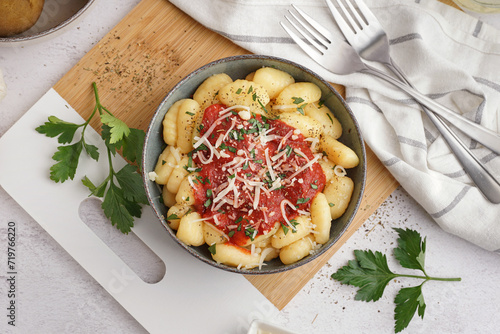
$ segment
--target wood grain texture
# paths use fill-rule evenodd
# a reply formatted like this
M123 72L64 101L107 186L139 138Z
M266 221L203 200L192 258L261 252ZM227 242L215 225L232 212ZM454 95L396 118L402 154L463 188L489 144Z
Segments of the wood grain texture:
M101 102L119 118L126 122L129 126L146 130L150 119L165 95L179 80L191 72L207 63L224 57L250 53L221 36L205 28L165 0L143 0L115 27L98 43L53 87L78 112L85 118L89 116L94 106L94 100L91 84L95 81L99 88ZM399 185L371 151L367 148L367 183L360 209L351 225L339 241L317 260L294 270L280 274L261 276L245 276L267 298L281 310L395 189ZM334 85L340 93L344 95L344 86Z

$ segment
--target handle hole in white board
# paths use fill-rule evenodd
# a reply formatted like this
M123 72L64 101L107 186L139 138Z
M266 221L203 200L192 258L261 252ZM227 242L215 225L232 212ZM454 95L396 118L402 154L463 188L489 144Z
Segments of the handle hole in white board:
M138 237L132 231L128 235L124 234L114 226L112 226L110 221L106 218L101 207L102 200L95 198L87 198L80 204L79 211L79 215L82 220L106 245L132 269L144 282L152 284L159 282L165 276L166 270L164 262Z

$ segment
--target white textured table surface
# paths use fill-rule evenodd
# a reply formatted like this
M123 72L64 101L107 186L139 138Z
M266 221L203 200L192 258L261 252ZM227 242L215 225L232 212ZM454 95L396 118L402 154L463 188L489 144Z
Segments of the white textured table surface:
M395 271L406 272L392 258L392 250L395 246L396 236L393 227L413 228L427 238L427 272L436 276L461 277L463 281L450 283L428 282L423 289L427 307L424 320L414 319L405 333L498 333L500 329L500 256L483 250L441 230L423 210L401 189L397 189L282 311L270 320L277 324L301 333L393 333L394 296L401 286L414 286L417 282L410 279L391 282L379 302L366 303L354 300L355 289L332 280L329 276L353 257L353 249L377 250L388 254L390 267ZM144 329L77 263L0 187L0 333L145 333ZM6 98L0 102L0 137L96 43L137 4L138 0L99 1L97 5L74 29L44 43L17 48L0 48L0 64L8 89ZM8 326L7 241L8 222L15 222L17 230L17 301L16 327ZM135 252L130 252L129 239L120 237L113 229L100 228L125 255L144 253L139 245L133 245ZM141 274L149 280L159 279L162 268L156 269L157 262L133 255L131 261L142 265ZM102 216L100 212L84 207L85 216L95 220ZM217 328L210 328L206 333L217 333ZM245 323L253 320L250 314ZM500 19L493 22L500 27Z

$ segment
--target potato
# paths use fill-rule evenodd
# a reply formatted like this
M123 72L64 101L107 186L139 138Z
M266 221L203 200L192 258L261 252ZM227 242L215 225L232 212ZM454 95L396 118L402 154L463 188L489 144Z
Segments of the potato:
M193 131L195 127L197 119L201 113L201 108L198 102L194 100L190 99L186 99L179 107L177 118L177 146L181 153L189 153L193 148L192 137Z
M293 77L289 74L283 71L269 67L265 67L257 70L254 75L252 81L262 85L266 89L270 99L276 98L281 91L286 87L296 82Z
M177 230L179 226L180 220L188 211L192 211L193 207L186 205L180 204L176 204L172 206L168 209L167 216L167 222L170 227L175 230Z
M354 185L353 180L346 176L340 177L335 175L331 181L325 186L324 193L328 202L330 209L331 219L336 219L343 215L347 208L351 199L352 194L354 189Z
M193 130L191 138L191 142L193 146L201 137L200 130L200 126L203 122L204 110L201 110L199 114L196 118L195 122L193 125Z
M185 177L190 173L185 168L187 165L189 160L188 156L184 156L178 164L174 167L168 180L166 184L168 191L176 195L178 191L181 183Z
M172 152L172 146L167 146L160 155L157 161L154 171L156 174L155 182L161 185L165 185L167 182L173 169L177 163L175 157L175 156Z
M254 75L255 77L255 72L252 72L248 74L245 78L245 80L249 81L253 81Z
M177 118L180 105L185 101L185 98L174 103L168 110L164 117L162 122L163 130L163 139L167 145L176 146L177 140Z
M277 232L273 235L271 243L273 247L279 249L288 245L304 237L310 233L312 228L310 218L305 216L298 216L296 219L297 225L295 226L297 230L293 231L289 226L286 234L282 227L279 228Z
M330 210L329 203L326 197L323 193L318 193L314 198L311 203L311 208L310 210L312 223L314 227L314 238L317 243L322 244L326 243L330 239L331 218L331 214Z
M234 81L228 75L224 73L220 73L211 76L204 81L197 89L193 95L193 99L198 102L200 106L203 112L209 106L219 102L218 93L221 88Z
M308 82L298 82L287 86L282 90L276 98L276 104L286 106L294 106L280 110L283 112L293 112L297 111L299 107L305 107L307 104L317 102L321 99L321 92L320 88L316 85L312 83Z
M242 244L243 247L248 246L252 244L256 244L256 247L262 247L258 245L273 236L278 230L280 226L280 222L276 222L274 227L266 234L258 235L260 236L255 237L253 241L250 239L248 239L246 243L243 246Z
M288 125L293 127L297 129L306 137L312 137L319 138L322 132L321 125L319 122L309 117L300 114L292 113L281 113L279 119Z
M0 37L5 37L19 34L31 28L38 20L43 9L44 4L44 0L0 0Z
M340 123L325 105L319 107L317 103L313 103L305 106L304 109L305 115L314 119L320 123L322 127L323 134L328 135L336 139L342 135L342 127Z
M215 254L212 254L212 258L218 263L222 263L231 266L236 267L241 266L246 269L250 269L259 266L260 254L252 254L250 250L228 243L224 243L222 244L217 244L215 247Z
M219 89L219 98L222 103L229 107L239 105L249 106L251 112L262 113L262 107L268 104L270 100L266 90L262 85L249 81L240 79Z
M170 192L166 186L164 186L162 190L162 199L165 206L170 207L176 204L176 194Z
M335 166L336 165L325 157L321 159L320 159L317 161L322 168L324 174L326 179L325 182L327 183L332 179L335 174L334 170Z
M294 263L309 255L313 247L314 243L314 239L310 234L305 237L298 240L284 247L280 251L279 256L281 261L285 264L289 264Z
M194 174L192 174L184 177L180 184L177 192L175 196L175 201L180 204L187 205L194 205L195 201L195 196L194 191L190 183L188 178L191 178L191 180L195 180L195 178Z
M332 137L327 135L322 135L320 139L320 144L321 148L327 155L328 159L337 165L339 165L345 168L351 168L356 167L359 163L359 158L355 152L350 148Z
M267 247L263 249L259 255L262 256L263 253L264 255L264 259L262 259L266 262L276 258L279 256L280 250L277 249L272 247Z
M214 244L218 244L223 243L227 241L223 233L214 226L208 223L204 223L203 226L203 230L205 243L209 245L210 246Z
M182 242L189 246L200 246L204 244L203 222L201 221L201 217L199 213L195 212L191 212L184 215L180 220L178 228L176 235Z

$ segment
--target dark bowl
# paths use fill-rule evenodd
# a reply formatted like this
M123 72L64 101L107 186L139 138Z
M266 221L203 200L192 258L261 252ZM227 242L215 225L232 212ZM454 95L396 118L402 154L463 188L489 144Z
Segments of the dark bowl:
M0 37L0 46L15 47L28 45L46 40L55 37L73 27L83 18L86 13L90 12L90 8L95 4L95 0L76 0L66 1L46 0L41 14L37 22L30 29L19 34L7 37Z
M159 106L152 119L146 134L143 156L143 180L148 198L151 206L162 225L177 243L196 258L212 266L228 271L241 274L272 274L294 269L313 260L321 255L337 242L350 225L357 211L361 201L366 179L366 158L364 144L358 125L352 112L346 103L330 84L307 68L287 60L274 57L258 55L243 55L221 59L208 64L194 71L179 82L166 96ZM320 87L324 103L341 123L343 128L343 134L339 140L354 150L360 158L359 166L348 170L348 176L353 179L355 185L351 201L344 215L332 222L329 241L322 246L317 252L304 258L296 263L285 265L278 258L268 262L260 270L256 268L248 270L239 269L215 262L212 258L207 245L196 247L186 245L176 237L176 231L168 226L166 219L168 209L161 200L161 188L154 182L149 180L147 173L154 170L158 157L165 147L162 135L162 121L166 113L172 104L178 100L191 97L197 88L205 79L214 74L225 72L233 79L244 78L248 74L264 66L277 68L291 74L298 81L312 82Z

